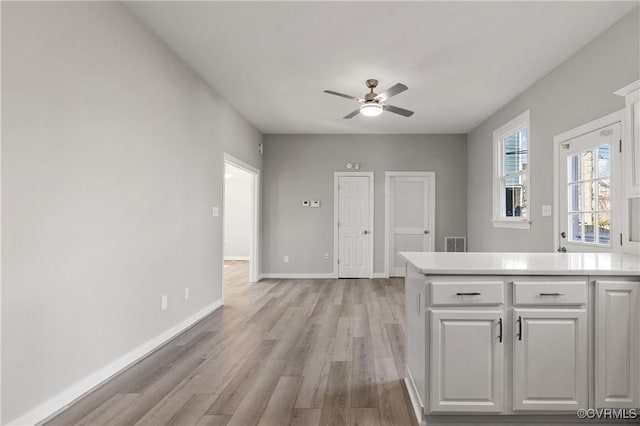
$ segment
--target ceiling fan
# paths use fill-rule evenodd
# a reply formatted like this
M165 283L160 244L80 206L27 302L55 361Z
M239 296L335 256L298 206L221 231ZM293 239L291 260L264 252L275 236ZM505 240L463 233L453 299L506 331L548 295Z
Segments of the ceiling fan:
M323 91L326 93L354 100L362 104L358 109L343 117L345 119L351 119L360 113L365 116L378 116L385 110L401 115L405 117L410 117L415 112L387 104L384 102L391 97L408 90L407 86L401 83L398 83L380 94L376 94L374 91L378 84L378 80L369 78L366 82L366 86L370 89L369 93L365 94L364 98L358 98L341 93L329 90Z

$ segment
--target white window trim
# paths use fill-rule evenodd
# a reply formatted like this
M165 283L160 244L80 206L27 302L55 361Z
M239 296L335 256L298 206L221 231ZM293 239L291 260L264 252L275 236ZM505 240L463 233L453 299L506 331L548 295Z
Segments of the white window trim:
M494 227L499 228L524 229L530 229L531 221L531 184L530 175L532 136L530 121L530 110L527 110L493 132L493 166L492 187L493 199L492 206L493 210L492 221ZM501 197L499 179L501 177L502 163L502 142L503 138L521 129L522 127L526 127L528 132L528 162L525 174L526 182L527 198L529 205L527 218L522 219L500 217L501 207Z

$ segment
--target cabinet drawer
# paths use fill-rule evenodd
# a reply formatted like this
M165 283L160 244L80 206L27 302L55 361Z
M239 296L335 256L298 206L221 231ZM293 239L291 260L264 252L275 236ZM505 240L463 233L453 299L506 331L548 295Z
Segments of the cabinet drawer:
M587 298L587 290L586 281L580 280L572 281L517 281L513 283L513 295L514 304L555 305L582 305L586 304Z
M431 305L499 305L503 304L503 283L500 281L471 281L465 282L443 281L435 281L431 283Z

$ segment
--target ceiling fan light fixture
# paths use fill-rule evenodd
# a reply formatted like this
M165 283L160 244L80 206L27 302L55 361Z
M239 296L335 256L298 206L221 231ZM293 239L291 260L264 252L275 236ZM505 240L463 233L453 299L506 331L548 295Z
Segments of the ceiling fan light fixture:
M376 102L371 102L367 103L364 103L364 104L360 106L360 113L365 116L370 117L374 117L379 115L382 114L383 110L383 106L380 104Z

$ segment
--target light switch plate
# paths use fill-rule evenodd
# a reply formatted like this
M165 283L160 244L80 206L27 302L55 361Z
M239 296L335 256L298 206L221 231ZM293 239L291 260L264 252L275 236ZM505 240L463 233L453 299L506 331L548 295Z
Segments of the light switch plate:
M311 202L311 206L312 208L316 208L320 207L320 201L318 200L312 200Z
M213 208L212 206L212 213L214 217L218 217L219 215L219 207L214 206Z
M547 217L552 215L552 206L550 205L543 205L542 208L542 216L547 216Z

